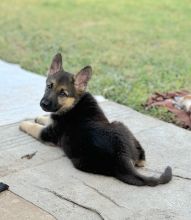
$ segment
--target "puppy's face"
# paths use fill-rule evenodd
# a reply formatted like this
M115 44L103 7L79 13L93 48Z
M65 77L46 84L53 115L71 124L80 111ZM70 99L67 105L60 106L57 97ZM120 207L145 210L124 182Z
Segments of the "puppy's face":
M91 77L92 71L91 67L89 66L86 67L81 70L76 74L72 74L64 71L63 67L62 66L62 58L61 54L57 54L53 59L50 67L48 72L48 76L46 82L46 86L45 93L42 99L41 100L40 105L44 111L51 112L56 112L58 113L65 112L71 109L76 103L80 98L85 91L88 82Z

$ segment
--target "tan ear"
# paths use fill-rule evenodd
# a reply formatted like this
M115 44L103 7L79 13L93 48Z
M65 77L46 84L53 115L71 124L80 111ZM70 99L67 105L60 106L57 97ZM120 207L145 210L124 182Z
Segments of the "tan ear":
M53 57L51 65L48 72L49 75L55 74L55 73L60 71L61 69L62 71L62 55L59 53L58 53Z
M76 74L74 78L75 82L74 83L76 90L81 93L81 92L85 91L86 88L89 80L91 79L92 74L92 70L91 66L87 66L85 67Z

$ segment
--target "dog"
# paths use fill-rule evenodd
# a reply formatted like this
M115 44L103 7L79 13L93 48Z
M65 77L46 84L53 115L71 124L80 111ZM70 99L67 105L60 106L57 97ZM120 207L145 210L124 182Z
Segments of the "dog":
M85 90L92 75L92 69L89 65L82 69L76 74L72 74L64 70L62 64L62 57L59 53L54 56L48 72L45 93L39 104L45 112L52 112L50 117L43 116L36 118L35 122L23 121L20 125L20 129L37 139L43 142L49 142L61 147L72 162L74 167L82 171L114 177L128 184L139 186L155 186L159 184L167 184L172 178L172 169L168 166L159 178L144 176L137 171L136 166L140 167L144 166L145 158L145 154L144 150L136 138L126 126L120 122L115 121L110 123L105 115L92 95Z

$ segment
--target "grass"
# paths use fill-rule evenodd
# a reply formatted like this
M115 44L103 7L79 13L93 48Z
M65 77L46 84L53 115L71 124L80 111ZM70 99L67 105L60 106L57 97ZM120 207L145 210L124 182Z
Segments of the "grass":
M64 55L64 69L75 73L85 65L91 64L94 71L94 76L89 86L90 91L96 94L100 94L110 99L129 106L137 110L163 119L167 121L171 121L171 116L164 110L151 110L147 113L141 105L147 100L145 99L155 91L161 92L182 89L190 89L191 81L191 5L189 0L162 0L158 1L148 0L141 0L137 1L131 0L67 0L63 1L57 0L11 0L9 1L1 0L0 5L0 58L11 62L18 63L25 68L41 74L45 73L50 63L52 56L59 51Z

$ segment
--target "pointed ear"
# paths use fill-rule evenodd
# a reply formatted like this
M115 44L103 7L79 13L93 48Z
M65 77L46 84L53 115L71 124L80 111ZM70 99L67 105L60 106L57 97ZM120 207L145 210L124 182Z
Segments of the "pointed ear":
M48 72L49 75L55 74L55 73L60 71L61 69L62 71L62 55L59 53L58 53L53 57L51 65Z
M87 66L85 67L76 74L74 78L74 84L76 89L79 93L84 92L87 86L88 82L91 78L92 74L92 70L91 66Z

